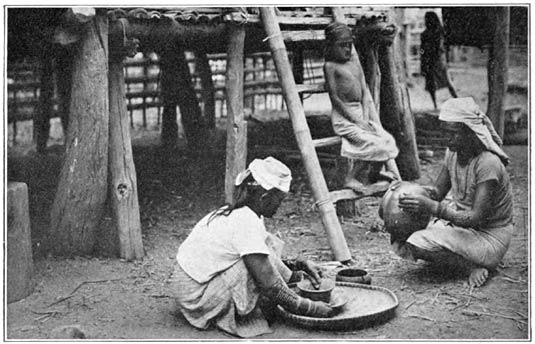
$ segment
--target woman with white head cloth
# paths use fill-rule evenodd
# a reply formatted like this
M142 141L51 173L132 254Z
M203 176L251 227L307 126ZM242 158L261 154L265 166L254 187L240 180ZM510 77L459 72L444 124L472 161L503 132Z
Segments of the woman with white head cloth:
M208 329L214 325L225 332L242 337L251 337L271 332L263 312L279 304L292 313L317 317L327 317L332 315L332 308L326 303L313 301L300 297L288 287L287 283L298 282L306 274L314 284L319 284L321 272L315 264L307 260L285 261L280 260L281 241L267 232L262 217L272 217L290 188L291 173L287 166L272 157L252 161L246 170L240 173L236 179L236 201L232 204L226 205L207 215L197 223L189 235L178 249L177 264L173 278L175 296L180 310L190 324L200 329Z
M439 117L441 124L448 134L448 150L446 151L445 162L432 190L432 198L408 194L400 196L400 209L416 213L430 213L436 217L430 221L426 229L414 232L405 242L396 242L394 237L394 248L403 258L422 259L450 267L467 268L469 273L469 286L478 287L485 283L490 270L495 270L508 249L513 231L512 217L513 201L510 179L505 167L510 159L501 148L501 141L488 118L480 109L471 97L447 100L442 106ZM451 198L450 205L444 200L449 191Z

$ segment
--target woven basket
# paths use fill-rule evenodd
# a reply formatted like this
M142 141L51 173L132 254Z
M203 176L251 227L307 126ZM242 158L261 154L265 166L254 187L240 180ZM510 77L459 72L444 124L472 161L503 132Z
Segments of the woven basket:
M350 300L344 307L343 311L331 318L317 318L304 316L293 314L287 311L279 305L276 308L277 312L281 317L297 326L302 327L319 330L336 331L346 331L360 329L383 323L395 316L395 311L399 303L397 297L389 290L385 288L374 286L355 283L343 282L336 282L336 286L334 292L343 293L345 297Z

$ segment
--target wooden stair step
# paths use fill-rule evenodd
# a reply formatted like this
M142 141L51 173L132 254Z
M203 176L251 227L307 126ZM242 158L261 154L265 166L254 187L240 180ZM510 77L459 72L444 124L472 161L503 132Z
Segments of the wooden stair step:
M331 202L335 203L342 200L355 200L360 199L365 197L376 196L382 196L388 189L390 183L386 181L380 181L370 185L364 185L360 188L356 190L350 189L344 189L332 191L330 193Z
M304 93L313 94L320 93L324 93L326 92L324 83L319 83L317 84L298 84L296 85L298 94L299 93Z
M341 143L341 138L338 136L332 136L334 137L329 137L317 139L312 139L313 143L316 148L322 147L329 146Z

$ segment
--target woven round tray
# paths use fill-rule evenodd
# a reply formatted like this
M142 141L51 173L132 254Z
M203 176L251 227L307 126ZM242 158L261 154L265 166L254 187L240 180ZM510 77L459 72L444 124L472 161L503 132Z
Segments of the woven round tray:
M340 313L330 318L317 318L304 316L293 314L287 311L279 305L276 309L278 314L284 319L298 326L303 327L324 330L339 331L359 329L382 323L392 318L399 303L397 297L389 290L385 288L374 286L355 283L343 282L336 282L336 286L332 293L338 293L348 300Z

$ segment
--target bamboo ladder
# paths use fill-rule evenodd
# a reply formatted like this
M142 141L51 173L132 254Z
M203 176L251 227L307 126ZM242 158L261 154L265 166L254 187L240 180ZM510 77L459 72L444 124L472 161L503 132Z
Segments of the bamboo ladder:
M329 193L320 165L315 148L340 142L340 137L335 137L313 140L305 116L304 110L299 96L299 92L318 92L318 85L296 85L278 21L273 7L261 7L260 12L262 21L281 85L283 95L285 99L296 138L314 196L328 239L336 260L346 262L351 260L351 255L338 219L333 201L340 195L340 191Z

